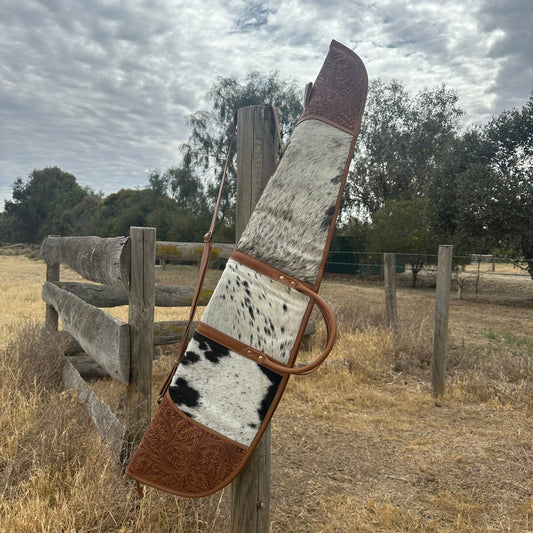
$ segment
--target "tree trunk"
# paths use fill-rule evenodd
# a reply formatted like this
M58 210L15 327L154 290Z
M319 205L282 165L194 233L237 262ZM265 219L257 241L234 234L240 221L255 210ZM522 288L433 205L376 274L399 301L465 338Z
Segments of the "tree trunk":
M529 233L531 234L526 234L521 236L521 245L522 251L526 260L527 265L527 269L532 280L533 280L533 233Z

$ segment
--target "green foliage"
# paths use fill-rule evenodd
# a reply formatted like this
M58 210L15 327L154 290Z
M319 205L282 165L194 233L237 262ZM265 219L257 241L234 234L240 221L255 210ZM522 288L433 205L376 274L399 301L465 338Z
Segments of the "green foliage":
M154 196L150 190L141 190L121 189L120 191L111 194L104 199L102 207L103 223L100 231L101 237L109 237L129 235L130 226L147 226L147 218L154 205Z
M417 198L412 200L391 200L373 214L373 222L368 232L369 250L387 252L410 252L418 254L430 254L435 255L436 251L435 241L430 222L430 212L431 206L426 198Z
M26 181L18 177L13 186L13 201L5 201L2 233L10 242L20 242L37 243L49 234L70 235L76 229L80 229L83 221L90 219L87 210L90 203L95 211L94 216L97 217L99 199L90 190L80 186L73 175L63 171L57 167L51 167L39 170L33 170Z
M528 259L527 268L533 279L533 165L533 96L521 110L505 111L482 128L468 130L461 138L457 138L447 146L439 166L435 169L434 176L428 195L435 208L434 224L437 234L450 236L453 243L470 252L489 253L496 249L505 249Z
M202 182L191 169L172 167L163 172L159 170L150 171L149 178L152 206L150 211L146 218L146 225L157 228L157 239L184 242L201 242L210 224L210 211Z
M462 137L457 137L447 145L441 156L439 165L434 171L432 180L428 188L427 196L433 207L432 214L432 222L433 228L440 242L446 242L454 245L454 254L461 255L473 252L480 253L489 253L497 241L484 231L485 214L476 197L485 190L484 179L491 170L489 165L490 157L490 150L482 135L481 130L472 128L466 131Z
M390 200L409 200L425 194L434 169L438 166L441 153L456 135L459 117L464 113L457 105L458 96L444 86L434 89L425 89L413 98L406 92L401 83L394 81L388 84L379 79L370 84L369 95L354 158L354 168L350 174L346 197L347 208L356 208L370 215Z
M416 198L412 200L390 200L381 208L376 211L373 216L373 221L368 231L368 249L372 251L401 253L407 263L410 264L413 276L413 286L415 286L418 273L424 265L433 262L438 248L438 244L431 226L431 206L426 198Z

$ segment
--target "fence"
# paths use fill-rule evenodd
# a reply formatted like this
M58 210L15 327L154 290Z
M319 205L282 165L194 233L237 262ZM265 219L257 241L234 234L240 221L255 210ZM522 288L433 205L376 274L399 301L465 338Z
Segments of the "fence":
M65 359L63 377L66 385L74 389L87 408L102 437L108 441L115 456L121 460L125 459L131 446L135 445L150 418L151 390L151 371L153 346L178 342L182 339L185 321L154 322L154 306L176 307L189 305L193 296L194 288L155 284L154 266L156 258L186 261L198 259L202 248L200 244L155 242L155 228L133 228L129 237L102 239L98 237L48 237L42 244L41 253L47 264L47 275L42 290L42 297L46 304L45 327L50 331L57 331L59 317L64 327L68 352L86 352L86 357ZM88 370L99 375L107 375L127 386L125 424L102 402L85 382L78 371ZM60 282L60 264L66 264L92 283ZM110 315L100 308L129 305L127 324ZM218 257L230 257L233 245L216 245L215 252ZM206 305L212 291L207 290L202 293L199 305Z
M63 376L66 385L76 390L103 438L108 441L114 454L121 460L126 459L150 420L152 354L154 345L180 341L183 334L184 322L154 323L154 306L189 306L193 295L193 288L155 285L155 261L197 261L202 253L203 244L155 242L155 228L132 228L129 238L102 239L95 237L48 237L42 244L41 253L47 264L46 282L43 286L43 298L47 305L45 324L47 330L57 331L60 317L71 345L84 351L101 366L102 371L127 386L127 397L125 423L121 422L106 404L100 400L69 361L65 361ZM237 171L237 230L242 231L277 161L274 110L269 106L251 106L239 110L238 121L239 125ZM268 429L248 464L233 483L231 532L269 531L270 471L270 434ZM60 279L60 264L67 264L86 279L95 283L63 283ZM99 307L129 305L128 324L111 316ZM212 256L228 258L233 249L233 245L215 245ZM199 305L205 305L210 295L204 293ZM315 331L311 322L306 330L307 336Z
M453 266L459 274L479 277L495 275L502 276L530 276L527 270L528 264L533 263L533 259L502 257L484 254L473 254L469 255L453 255ZM344 250L330 250L326 264L326 272L346 274L363 277L384 276L384 252L368 252ZM411 271L411 265L415 263L415 268L420 268L420 272L437 273L438 254L419 254L404 252L406 253L395 253L395 273L400 274Z

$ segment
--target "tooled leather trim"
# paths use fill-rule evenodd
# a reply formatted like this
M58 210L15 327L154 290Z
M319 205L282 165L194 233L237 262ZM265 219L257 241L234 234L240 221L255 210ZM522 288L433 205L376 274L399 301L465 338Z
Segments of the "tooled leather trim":
M174 405L166 393L126 471L129 477L158 489L180 496L195 497L203 497L218 491L235 478L245 462L250 450L246 447L221 436L189 418Z
M337 41L333 40L323 66L312 88L309 92L306 106L299 123L308 119L317 119L326 122L354 135L358 135L361 125L361 121L366 98L366 90L368 83L366 70L361 60L354 52Z

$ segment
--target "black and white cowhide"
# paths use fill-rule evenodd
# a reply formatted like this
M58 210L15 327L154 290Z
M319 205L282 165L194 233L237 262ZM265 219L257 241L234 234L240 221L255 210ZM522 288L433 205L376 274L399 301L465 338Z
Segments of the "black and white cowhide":
M330 226L332 221L343 175L353 136L322 121L310 119L301 123L295 128L287 148L274 174L269 181L237 245L237 249L269 264L299 279L312 283L316 280Z
M202 317L204 323L284 363L288 361L291 350L294 345L303 317L310 299L301 293L230 259Z
M169 387L169 394L174 402L185 414L215 431L241 444L249 446L257 433L275 395L281 379L279 375L199 334L195 333Z
M324 250L353 136L321 121L310 119L297 125L281 161L266 187L236 248L300 279L313 283L317 277ZM169 392L176 405L193 419L237 442L248 445L252 442L271 403L281 379L279 375L201 335L195 334L182 361L173 377ZM287 362L308 303L307 297L230 259L202 318L206 324L283 362Z

